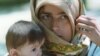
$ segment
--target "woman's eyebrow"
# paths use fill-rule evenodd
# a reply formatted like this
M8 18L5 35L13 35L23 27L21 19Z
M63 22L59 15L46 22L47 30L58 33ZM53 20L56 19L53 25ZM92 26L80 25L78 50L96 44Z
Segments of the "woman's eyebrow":
M65 14L65 12L61 12L58 14Z
M40 12L40 14L52 15L51 14L50 12Z

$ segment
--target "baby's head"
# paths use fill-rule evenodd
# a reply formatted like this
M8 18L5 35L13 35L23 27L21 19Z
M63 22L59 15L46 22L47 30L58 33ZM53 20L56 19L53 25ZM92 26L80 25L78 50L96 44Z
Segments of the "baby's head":
M6 36L6 43L7 49L9 53L9 56L41 56L41 47L43 44L45 39L45 35L43 31L42 32L43 28L41 28L41 26L31 22L24 21L20 21L18 22L17 22L9 28L8 32Z

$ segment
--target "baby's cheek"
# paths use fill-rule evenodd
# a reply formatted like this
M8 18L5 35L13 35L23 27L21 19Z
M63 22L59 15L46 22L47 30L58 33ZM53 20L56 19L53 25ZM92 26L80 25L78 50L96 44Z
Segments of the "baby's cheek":
M37 56L42 56L42 50L39 48L37 52Z
M40 52L36 55L38 56L42 56L42 52Z

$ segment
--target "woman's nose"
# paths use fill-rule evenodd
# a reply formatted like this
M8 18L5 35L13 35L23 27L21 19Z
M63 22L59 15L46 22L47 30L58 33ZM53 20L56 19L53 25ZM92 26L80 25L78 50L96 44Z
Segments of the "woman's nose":
M55 21L53 21L52 25L52 29L55 33L56 32L59 30L59 22Z

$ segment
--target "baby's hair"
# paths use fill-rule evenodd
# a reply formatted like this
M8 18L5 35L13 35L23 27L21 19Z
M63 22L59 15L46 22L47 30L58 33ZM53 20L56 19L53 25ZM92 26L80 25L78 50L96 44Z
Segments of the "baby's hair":
M43 27L38 24L38 25L34 23L26 21L19 21L17 22L10 27L6 36L6 45L8 50L11 48L15 48L15 49L24 44L25 44L28 40L29 44L35 43L37 40L39 43L44 39L45 35L43 30L42 32L43 28Z

